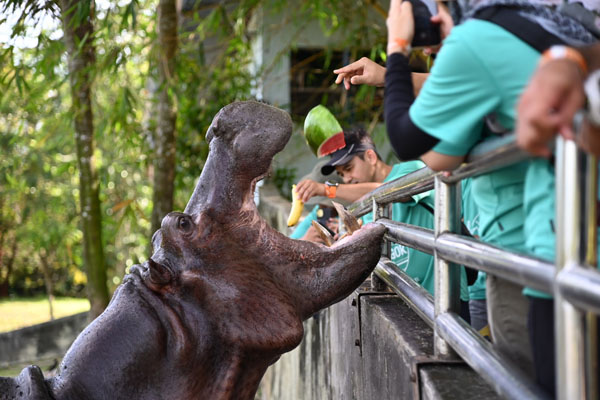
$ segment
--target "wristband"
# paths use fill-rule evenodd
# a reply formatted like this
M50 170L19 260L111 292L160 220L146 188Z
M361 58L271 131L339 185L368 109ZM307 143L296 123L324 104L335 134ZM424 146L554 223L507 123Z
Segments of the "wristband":
M394 48L395 47L402 53L407 56L411 54L412 48L409 42L406 40L402 38L394 38L392 43L388 44L388 49L390 44L392 44Z
M542 57L540 61L540 65L544 65L549 61L555 59L567 59L572 61L577 64L577 65L584 75L587 75L588 71L587 63L583 57L579 52L572 48L567 46L559 45L552 46L542 53Z

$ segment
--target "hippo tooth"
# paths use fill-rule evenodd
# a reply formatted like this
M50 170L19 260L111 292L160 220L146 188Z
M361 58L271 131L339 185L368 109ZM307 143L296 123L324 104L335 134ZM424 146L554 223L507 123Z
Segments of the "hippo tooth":
M319 234L319 235L328 247L332 246L334 242L334 240L329 231L318 222L315 220L312 221L312 226L316 229Z
M356 218L346 210L344 206L339 203L331 201L345 227L349 235L360 229L360 225Z

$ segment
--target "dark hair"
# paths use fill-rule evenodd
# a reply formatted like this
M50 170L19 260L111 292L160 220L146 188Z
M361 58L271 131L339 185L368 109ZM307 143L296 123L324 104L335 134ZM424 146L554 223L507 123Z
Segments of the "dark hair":
M347 147L353 144L357 145L360 144L366 144L372 146L373 149L379 160L382 160L376 148L375 144L373 140L366 130L360 126L354 126L344 131L344 139ZM364 160L364 151L363 153L357 154L357 156Z

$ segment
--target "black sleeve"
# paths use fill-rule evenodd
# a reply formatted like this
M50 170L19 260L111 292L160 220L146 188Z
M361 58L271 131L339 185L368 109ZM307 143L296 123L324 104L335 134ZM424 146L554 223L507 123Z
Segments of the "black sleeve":
M440 140L428 134L416 126L410 118L408 110L414 99L414 92L411 74L407 58L398 52L389 56L387 60L387 68L385 79L384 113L387 132L391 145L400 160L409 160L417 158L433 148Z

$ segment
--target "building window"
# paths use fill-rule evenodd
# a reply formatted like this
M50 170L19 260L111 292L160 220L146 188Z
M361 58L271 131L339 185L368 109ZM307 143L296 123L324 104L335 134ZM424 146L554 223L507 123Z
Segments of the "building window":
M363 56L370 56L367 51L359 52L352 58L349 51L337 51L320 48L298 48L291 52L290 82L291 108L292 117L298 122L302 122L307 113L315 106L319 104L326 105L335 115L344 127L356 122L364 123L375 119L379 121L382 119L383 103L383 88L375 88L366 86L354 87L349 91L345 90L342 85L335 85L336 75L333 74L333 70L349 63L351 59L357 59Z

